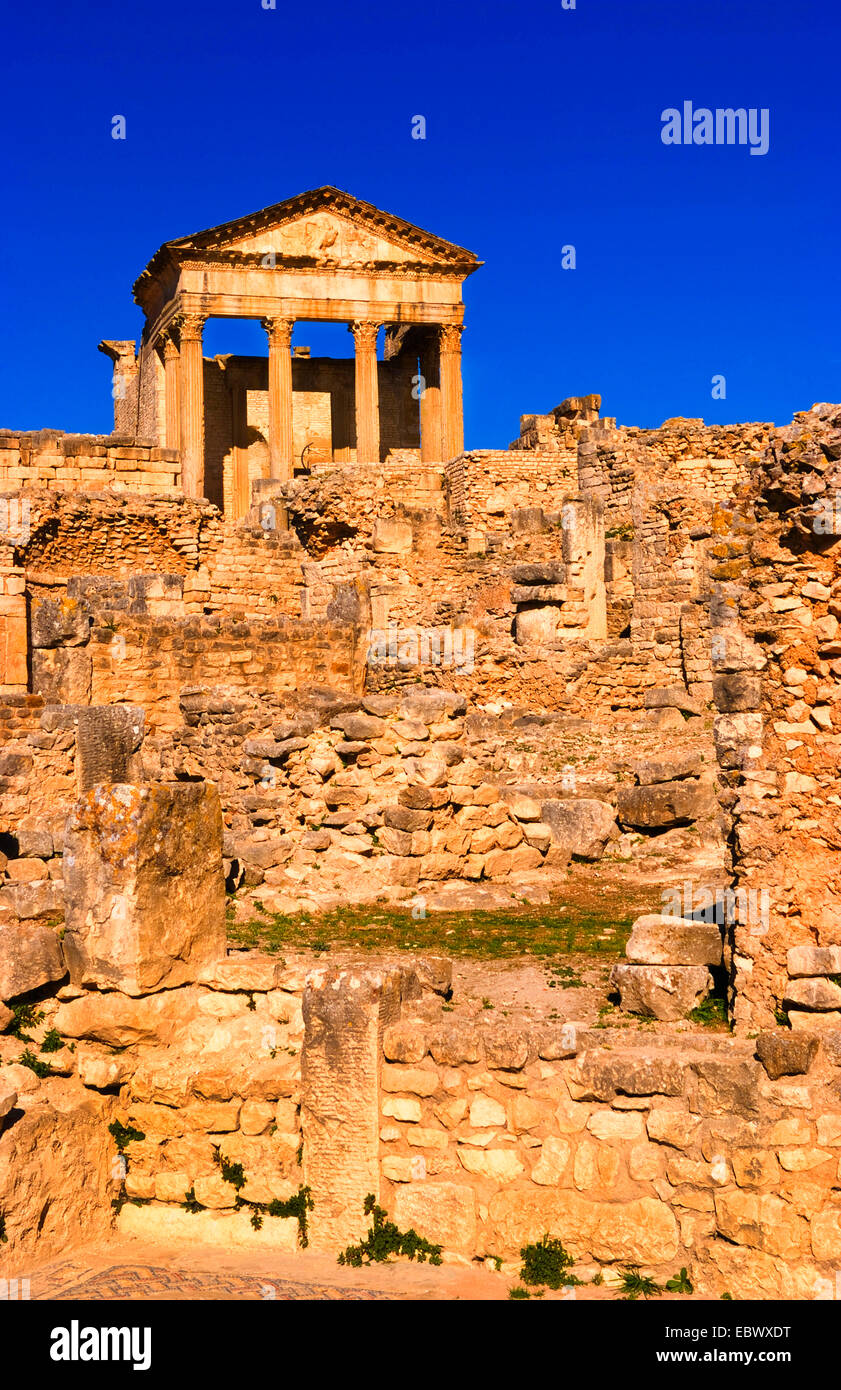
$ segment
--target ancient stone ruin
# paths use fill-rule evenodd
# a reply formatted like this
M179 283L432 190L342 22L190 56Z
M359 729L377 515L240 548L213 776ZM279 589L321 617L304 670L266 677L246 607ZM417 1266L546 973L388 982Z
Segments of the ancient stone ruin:
M335 189L323 188L161 247L134 286L146 322L141 341L103 340L114 367L114 434L0 433L0 1272L14 1276L86 1242L135 1238L205 1246L334 1252L365 1235L368 1194L458 1264L516 1269L521 1246L550 1232L565 1242L583 1279L639 1267L662 1283L683 1267L707 1296L828 1298L841 1251L841 889L837 863L841 710L841 405L817 404L785 426L670 419L656 430L616 425L595 395L568 398L546 415L525 415L508 450L464 449L461 390L462 282L481 265L473 254ZM483 935L496 912L558 925L554 980L490 973ZM261 318L268 333L268 358L202 357L202 325L209 316ZM577 910L609 886L623 910L602 909L582 998L569 985ZM315 358L291 341L296 324L345 321L353 333L354 359ZM374 908L424 931L372 952L362 939ZM255 939L256 924L315 922L311 945ZM336 950L318 934L345 915L361 936ZM460 922L475 941L463 958L447 947Z

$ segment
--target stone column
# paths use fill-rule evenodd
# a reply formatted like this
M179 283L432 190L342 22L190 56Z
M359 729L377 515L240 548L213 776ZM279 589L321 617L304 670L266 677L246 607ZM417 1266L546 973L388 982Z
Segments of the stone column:
M204 494L204 416L202 336L204 317L188 313L180 319L180 354L179 391L182 488L186 496L201 498Z
M266 318L261 321L268 337L269 349L268 378L269 449L270 477L287 480L293 475L293 397L291 356L290 349L294 320L287 318Z
M163 336L163 354L165 378L165 429L164 440L166 448L178 450L180 441L179 397L178 385L179 367L179 352L177 344L172 333L168 332Z
M366 1195L380 1196L380 1084L384 1029L400 1017L401 975L395 968L369 971L315 971L308 977L303 998L304 1038L301 1059L301 1110L304 1181L311 1188L315 1204L310 1223L310 1241L314 1249L338 1253L343 1246L362 1237L370 1223L363 1210Z
M426 336L419 353L419 368L423 381L423 389L420 399L420 433L421 461L427 463L440 463L445 457L442 447L442 437L439 330L435 329Z
M355 321L352 326L355 345L355 401L356 423L356 453L357 463L378 463L380 459L378 372L376 354L376 341L379 324L366 321Z
M442 461L447 461L462 453L464 448L461 361L461 327L457 325L446 325L441 328L439 337L440 349L440 372L442 431Z

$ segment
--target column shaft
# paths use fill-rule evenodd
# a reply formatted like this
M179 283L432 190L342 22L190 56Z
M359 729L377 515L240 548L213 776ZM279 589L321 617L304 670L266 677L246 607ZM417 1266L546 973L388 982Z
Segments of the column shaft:
M355 344L355 402L356 424L356 453L357 463L378 463L380 459L380 440L378 374L376 351L378 324L364 321L356 321L352 326Z
M420 435L421 461L427 463L440 463L443 459L441 405L439 330L434 330L424 342L419 355L419 365L423 388L420 397Z
M185 315L180 322L180 374L179 389L181 432L181 466L182 488L186 496L199 497L204 496L204 415L202 337L204 319L198 315Z
M447 461L462 453L464 448L461 361L461 327L456 325L444 325L440 331L440 368L442 431L442 461Z
M171 335L167 334L164 339L165 406L165 424L164 439L166 448L175 450L179 449L180 431L178 382L179 368L179 354L177 345Z
M290 349L294 320L285 318L267 318L262 321L268 337L269 349L268 381L269 441L270 477L287 480L293 475L293 401L292 368Z

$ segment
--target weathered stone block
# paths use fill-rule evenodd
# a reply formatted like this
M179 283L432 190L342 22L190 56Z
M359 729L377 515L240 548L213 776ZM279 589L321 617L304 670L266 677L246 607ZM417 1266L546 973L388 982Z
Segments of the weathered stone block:
M120 990L133 996L195 980L209 967L224 958L225 940L221 805L217 789L209 783L147 785L98 785L77 802L68 824L64 857L66 920L65 950L73 984Z
M818 1049L818 1040L812 1037L804 1036L795 1037L776 1032L761 1033L756 1044L756 1055L770 1078L776 1080L782 1076L801 1075L808 1073Z
M89 703L91 694L92 662L90 651L84 647L58 647L46 649L37 649L32 651L32 687L34 692L40 694L47 703L64 705Z
M656 965L720 965L722 957L722 939L718 925L681 919L662 914L646 914L635 921L626 948L628 962Z
M656 1018L665 1021L674 1021L683 1017L706 998L712 986L712 978L705 966L666 966L618 964L613 967L610 979L611 985L619 991L622 1007L626 1011Z
M366 1194L380 1194L379 1137L380 1115L380 1077L384 1031L399 1018L401 982L399 970L362 972L319 971L311 975L303 999L305 1033L302 1057L302 1100L301 1119L304 1144L304 1179L313 1191L315 1206L311 1219L311 1242L316 1247L334 1251L364 1234L368 1222L363 1210ZM392 1067L390 1072L411 1074L408 1068ZM392 1090L413 1090L408 1086L395 1085ZM438 1078L430 1076L434 1088Z
M820 947L816 945L803 945L791 948L787 953L787 969L791 978L826 976L841 974L841 946Z
M601 857L616 824L615 812L609 804L595 799L548 800L541 804L541 821L549 826L554 845L566 851L576 859L597 860Z
M625 1202L594 1201L569 1191L558 1191L547 1187L536 1191L501 1191L491 1198L489 1205L488 1235L493 1249L516 1256L524 1244L540 1240L547 1231L563 1232L564 1245L577 1257L642 1264L659 1264L673 1259L679 1247L679 1233L674 1215L666 1204L652 1197Z
M55 931L47 927L20 924L0 926L0 1001L13 999L62 978L68 972L60 941Z
M784 990L784 1005L790 1005L808 1010L821 1011L836 1011L841 1009L841 986L826 978L805 978L787 981Z
M694 751L666 757L639 759L631 762L631 767L640 785L647 785L670 782L688 777L697 777L703 769L700 754Z
M469 1185L447 1182L418 1182L402 1188L395 1195L393 1219L401 1229L413 1228L428 1240L443 1245L447 1251L473 1254L477 1230L477 1200L475 1191Z
M677 1096L684 1092L686 1081L686 1062L679 1057L663 1053L662 1049L653 1048L649 1052L639 1049L608 1052L602 1049L582 1053L568 1077L568 1083L574 1100L612 1100L616 1095L637 1096L664 1095Z
M715 806L715 799L710 788L698 782L675 781L652 786L620 787L617 799L617 813L620 822L633 828L665 828L691 822L711 813Z

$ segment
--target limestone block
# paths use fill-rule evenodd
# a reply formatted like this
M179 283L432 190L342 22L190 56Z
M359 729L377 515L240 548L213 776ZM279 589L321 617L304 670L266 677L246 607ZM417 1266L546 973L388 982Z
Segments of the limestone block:
M635 920L626 948L627 960L632 963L658 965L720 965L722 957L722 936L717 924L680 919L663 914L647 914Z
M696 752L688 752L667 757L657 757L633 760L630 765L640 785L647 785L670 782L688 777L696 777L702 772L702 764L700 754Z
M469 1124L476 1129L505 1126L507 1117L504 1107L496 1101L484 1095L476 1096L470 1106L469 1115Z
M562 628L563 604L549 602L519 607L515 621L515 639L518 645L527 646L538 646L558 640L559 632Z
M54 880L40 880L32 883L10 883L0 891L0 906L9 908L13 914L23 922L29 921L60 909L63 905L64 889L62 881Z
M606 1051L600 1048L581 1053L568 1076L570 1093L574 1099L609 1101L620 1095L638 1097L657 1095L677 1096L683 1094L686 1085L687 1065L682 1058L656 1048L647 1049L639 1048Z
M608 1109L594 1112L587 1121L587 1128L597 1139L606 1141L619 1140L629 1140L640 1141L644 1136L644 1124L642 1115L634 1112L620 1112Z
M514 788L502 788L499 793L508 807L510 812L519 822L539 822L541 818L541 803L534 798L519 792Z
M620 823L634 828L666 828L689 823L712 813L716 804L711 788L699 782L676 781L662 783L652 786L620 787L617 800L617 813Z
M406 1138L409 1145L415 1147L435 1149L442 1151L447 1149L449 1142L447 1134L442 1130L438 1130L428 1126L416 1126L407 1131Z
M61 944L55 931L47 927L22 924L16 925L0 925L0 1001L7 1001L61 979L67 972Z
M573 858L587 860L599 860L616 825L615 812L609 804L595 799L545 800L541 806L541 821L550 827L553 845L571 854Z
M179 1248L187 1248L196 1244L211 1246L223 1249L246 1248L295 1252L298 1242L298 1223L296 1218L267 1218L259 1231L253 1229L248 1211L209 1210L193 1213L172 1205L134 1206L128 1202L120 1212L117 1228L121 1235L133 1236L153 1244L163 1244Z
M523 1245L540 1240L546 1232L562 1232L565 1246L579 1259L587 1258L644 1265L665 1263L675 1257L679 1244L678 1228L674 1215L664 1202L648 1197L628 1202L595 1201L571 1191L548 1188L528 1191L500 1191L490 1200L487 1234L489 1247L502 1254L516 1256Z
M772 1193L758 1193L735 1189L715 1193L715 1208L718 1233L737 1244L759 1249L769 1254L789 1258L805 1254L809 1246L809 1225L788 1203Z
M256 951L248 951L213 960L200 972L199 981L214 990L232 992L271 992L281 986L285 969L283 961L274 956Z
M209 1176L196 1178L194 1188L196 1199L202 1207L212 1210L222 1210L235 1207L237 1192L234 1186L218 1175ZM156 1182L156 1196L158 1196L157 1185L159 1178Z
M444 1245L445 1251L474 1254L477 1233L477 1198L473 1188L465 1184L447 1182L425 1181L403 1187L395 1194L393 1218L400 1229L413 1229L430 1241Z
M484 1031L483 1038L486 1062L490 1069L511 1072L520 1071L528 1062L530 1050L529 1037L523 1030L507 1027L498 1027Z
M784 988L784 1004L812 1011L837 1011L841 1006L841 986L826 978L804 978L788 981Z
M458 1151L459 1160L468 1172L505 1184L513 1182L525 1172L523 1164L513 1149L476 1149L459 1146Z
M89 649L81 647L60 647L32 650L32 692L41 695L48 704L68 705L89 703L91 695L92 661Z
M431 1096L439 1089L439 1078L434 1070L396 1066L383 1067L381 1082L383 1090L389 1092L400 1092L404 1091L421 1096Z
M311 1240L315 1248L335 1250L365 1234L367 1223L363 1210L366 1194L380 1194L379 1139L383 1031L400 1016L401 974L396 969L364 972L316 971L310 976L303 999L305 1032L302 1056L301 1118L304 1147L304 1180L312 1189L315 1205L311 1221ZM411 1080L411 1068L389 1067L399 1080ZM417 1072L437 1087L437 1077L428 1073ZM413 1091L412 1087L398 1084L384 1089Z
M841 946L820 947L815 945L803 945L790 948L787 954L787 965L788 973L792 978L824 976L841 974Z
M808 1073L818 1049L818 1039L806 1036L796 1037L778 1032L761 1033L756 1044L756 1054L771 1079L776 1080L782 1076L801 1075Z
M451 959L441 956L425 955L414 959L412 967L417 976L422 988L448 999L452 994L452 980L453 964Z
M77 999L61 1004L55 1016L55 1026L62 1036L73 1039L85 1039L120 1048L140 1043L170 1044L177 1029L187 1024L197 1011L195 997L190 991L162 992L146 998L133 998L118 992L105 993L91 992Z
M30 609L30 634L33 648L47 648L84 645L90 638L90 624L87 611L77 599L66 594L59 599L48 595L39 597L37 589L32 597Z
M106 1239L112 1223L111 1199L116 1195L111 1173L115 1149L107 1128L110 1118L102 1100L92 1092L70 1088L63 1082L46 1082L43 1088L49 1097L51 1087L62 1087L60 1102L54 1106L49 1099L30 1108L0 1135L0 1211L4 1216L6 1243L0 1244L5 1274L11 1260L53 1258L86 1244Z
M662 966L617 964L611 971L610 983L620 994L622 1009L666 1021L674 1021L683 1017L706 998L712 986L712 978L705 966Z
M689 1149L693 1144L701 1124L701 1117L690 1115L684 1111L656 1108L650 1112L646 1122L648 1135L652 1141L681 1149Z
M388 1097L383 1100L382 1109L382 1115L404 1122L420 1123L422 1116L422 1108L420 1102L413 1098Z
M225 911L221 806L217 789L209 783L147 785L101 784L80 797L68 822L64 856L66 904L65 951L74 985L116 989L134 996L192 981L225 956Z
M120 1084L130 1076L132 1068L130 1062L122 1057L79 1050L76 1055L77 1071L82 1084L96 1090L106 1090Z
M374 521L372 540L374 553L391 554L405 554L411 551L413 542L413 531L411 522L394 517L389 518L378 518Z
M22 692L26 690L28 681L28 646L26 604L23 594L0 598L0 686L19 686Z
M553 1137L549 1137L543 1141L538 1161L532 1171L531 1176L533 1182L542 1186L559 1186L567 1169L571 1153L571 1145L567 1140Z
M410 1064L422 1061L427 1051L427 1040L425 1028L420 1023L410 1020L401 1020L386 1029L383 1040L383 1054L389 1061Z

